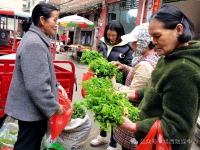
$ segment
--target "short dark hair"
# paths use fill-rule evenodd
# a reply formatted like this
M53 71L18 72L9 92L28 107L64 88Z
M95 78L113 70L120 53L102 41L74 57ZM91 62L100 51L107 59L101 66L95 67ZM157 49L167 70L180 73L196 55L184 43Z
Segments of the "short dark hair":
M183 26L183 34L178 37L178 41L181 43L184 43L189 41L193 38L194 34L194 26L193 24L185 14L177 7L172 5L166 4L162 6L160 6L162 7L151 16L150 21L154 19L155 19L162 22L164 25L163 27L166 29L175 29L178 24L182 24Z
M104 32L104 37L106 44L110 44L110 41L107 37L107 32L108 30L115 31L117 32L117 36L116 43L120 43L122 41L121 36L125 34L124 28L123 27L120 22L116 20L113 20L109 22L106 26Z
M24 32L29 31L27 30L31 27L30 26L32 23L32 21L34 25L37 26L38 26L39 21L41 16L45 17L44 18L44 20L48 20L51 16L51 12L55 10L57 11L59 10L55 9L57 8L47 3L42 2L42 3L37 4L34 8L32 13L32 17L31 19L27 19L23 22L22 27L23 31L26 31Z
M51 12L55 10L58 11L58 9L55 9L57 8L47 3L43 3L45 2L38 4L34 7L32 14L32 20L35 26L37 26L39 22L41 16L45 17L44 18L44 20L48 20L51 16Z

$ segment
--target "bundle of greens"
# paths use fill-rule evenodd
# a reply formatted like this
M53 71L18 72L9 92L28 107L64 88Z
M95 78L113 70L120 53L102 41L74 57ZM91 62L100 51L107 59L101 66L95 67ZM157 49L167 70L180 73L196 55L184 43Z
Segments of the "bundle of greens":
M71 116L71 119L81 118L82 119L85 117L86 113L84 107L81 103L75 102L74 101L73 108L73 112Z
M95 115L94 114L95 121L99 123L100 128L105 131L109 131L110 130L110 126L112 126L115 128L124 121L122 116L128 117L131 121L135 122L139 120L139 110L132 105L124 93L114 93L115 89L114 89L112 84L109 80L108 77L104 78L94 78L92 77L91 79L86 81L82 84L86 93L86 98L80 102L89 110L89 111L94 113Z
M102 54L97 52L97 51L86 50L86 52L82 54L81 59L80 59L82 63L87 64L88 64L92 61L98 58L102 58L104 56Z
M89 68L90 70L94 70L93 74L97 75L97 77L104 77L109 76L107 77L111 78L115 75L113 74L116 74L116 82L118 83L122 83L122 72L117 69L117 66L115 66L111 63L110 63L104 58L99 58L95 60L94 60L90 63L89 64Z

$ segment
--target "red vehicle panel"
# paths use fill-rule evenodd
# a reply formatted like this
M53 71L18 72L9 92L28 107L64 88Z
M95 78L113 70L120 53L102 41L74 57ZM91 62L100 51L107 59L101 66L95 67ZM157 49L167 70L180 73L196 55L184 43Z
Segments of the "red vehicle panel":
M69 61L54 61L54 64L57 81L61 84L67 93L68 94L68 98L72 101L74 85L75 81L76 83L75 71L75 67L73 63ZM0 107L2 107L0 110L0 117L2 117L5 115L4 111L7 97L11 80L12 78L14 68L15 60L0 60ZM59 63L69 63L71 66L71 70L68 70L61 67L57 65Z

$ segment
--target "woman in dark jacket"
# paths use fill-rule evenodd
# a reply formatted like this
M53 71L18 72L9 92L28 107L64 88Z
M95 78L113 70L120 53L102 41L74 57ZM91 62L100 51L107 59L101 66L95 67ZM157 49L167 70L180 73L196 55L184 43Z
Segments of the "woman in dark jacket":
M109 62L114 61L118 61L129 66L133 66L131 65L133 57L133 52L132 48L131 43L126 42L122 41L121 36L125 34L123 26L118 21L114 20L111 20L106 26L104 33L104 37L100 39L99 45L98 48L99 53L102 53L104 58L106 58ZM101 131L99 136L95 139L91 141L91 145L93 146L97 146L108 143L107 138L106 139L107 134L105 131ZM117 146L117 143L113 137L113 130L111 130L111 136L109 146L107 149L108 150L115 150ZM124 77L123 80L124 82L126 79L126 77Z
M41 141L47 130L47 120L53 116L51 115L60 115L64 114L65 109L58 102L58 90L62 92L62 94L66 96L66 93L64 89L56 80L55 70L52 59L51 50L51 44L48 36L55 35L56 29L57 28L58 10L53 6L46 3L42 3L35 6L32 13L32 18L33 22L28 22L24 24L30 27L30 28L26 33L20 44L16 54L16 59L15 66L11 83L8 95L5 109L5 113L14 118L18 120L19 127L19 131L18 135L17 140L14 146L14 150L40 150Z
M133 53L132 48L130 43L122 41L121 36L125 34L123 26L118 21L114 20L111 20L106 26L104 33L104 37L100 39L100 40L98 48L99 53L102 53L104 58L106 58L109 62L114 61L118 61L123 64L125 64L129 66L131 66L131 64L133 57Z

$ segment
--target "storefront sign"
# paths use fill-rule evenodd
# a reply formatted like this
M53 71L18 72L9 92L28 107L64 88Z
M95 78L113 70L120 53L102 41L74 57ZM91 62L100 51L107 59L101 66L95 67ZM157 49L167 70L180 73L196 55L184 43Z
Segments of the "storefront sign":
M153 11L152 9L152 14L156 12L159 8L160 4L160 0L154 0Z

